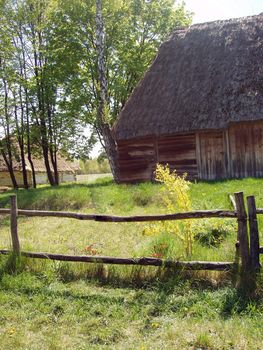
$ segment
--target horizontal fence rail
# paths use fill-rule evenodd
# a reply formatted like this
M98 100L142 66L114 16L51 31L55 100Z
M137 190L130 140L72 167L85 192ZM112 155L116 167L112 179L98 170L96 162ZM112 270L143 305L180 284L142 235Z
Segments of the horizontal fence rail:
M127 265L157 266L164 267L169 267L181 270L207 270L228 271L236 267L237 264L230 262L218 262L196 261L187 261L167 260L155 258L148 257L136 258L125 258L119 257L99 256L77 255L66 255L49 253L35 252L21 252L20 255L31 258L47 259L54 260L76 262L104 263L108 264ZM0 254L8 255L13 252L9 250L0 250Z
M101 222L137 222L160 221L190 219L213 218L213 217L222 218L236 218L237 216L236 212L227 210L202 210L180 213L157 215L133 216L115 216L99 214L84 214L72 212L47 211L37 210L29 210L17 209L17 216L40 217L56 217L69 218L81 220L91 220ZM0 214L10 214L10 209L0 208Z

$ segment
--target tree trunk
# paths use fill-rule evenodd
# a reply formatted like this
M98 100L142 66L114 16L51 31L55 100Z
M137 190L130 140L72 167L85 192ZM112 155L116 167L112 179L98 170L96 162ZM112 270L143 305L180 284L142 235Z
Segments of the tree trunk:
M21 158L22 172L23 176L24 188L27 189L29 188L27 175L26 164L24 148L24 134L23 136L24 130L23 120L24 118L24 110L22 100L21 86L20 85L19 92L20 101L21 117L21 126L19 126L19 124L17 112L17 107L15 104L14 111L16 128L17 134L17 138L20 151Z
M50 149L50 156L52 165L54 170L54 174L55 184L58 185L59 185L59 175L58 171L57 156L57 151L52 149Z
M48 145L44 142L46 141L42 140L42 149L44 160L45 165L47 172L48 179L51 186L55 186L56 184L54 180L54 179L50 165L49 160L49 154Z
M3 149L1 149L1 153L4 159L6 165L8 169L8 170L12 183L14 189L18 189L18 185L15 177L13 168L12 161L9 161L8 158Z
M29 114L28 99L27 94L27 90L25 90L26 96L26 128L27 146L27 154L28 160L30 164L32 172L32 184L33 188L36 188L36 177L34 165L32 160L31 147L30 133Z
M23 136L22 139L19 143L21 158L22 168L23 176L24 188L27 189L29 188L28 180L27 175L26 162L25 158L24 145Z
M101 0L96 0L96 38L97 56L98 74L99 78L98 82L99 90L99 104L97 116L98 126L99 131L103 138L105 144L105 148L109 161L114 180L118 183L119 179L117 150L116 143L113 137L111 132L109 123L106 122L107 98L108 91L106 75L105 48L105 40L104 25L102 15L102 5Z
M101 132L104 142L105 146L105 150L107 154L109 161L110 166L115 182L119 183L118 159L117 148L116 143L112 135L110 127L108 123L106 123L101 126Z
M13 165L12 151L11 147L10 126L10 118L8 110L8 89L7 82L5 78L2 78L2 80L4 88L4 119L3 128L5 133L5 137L3 141L2 139L1 146L1 153L3 157L9 172L13 186L16 190L18 187L17 182L14 174ZM0 67L3 69L1 59L0 61Z
M31 28L33 40L33 47L34 63L35 65L34 70L36 81L37 94L39 114L40 126L40 130L41 146L45 165L47 173L48 180L51 186L54 186L55 184L54 178L52 172L49 161L49 151L47 134L47 130L45 120L45 104L43 80L43 75L38 73L42 71L42 64L39 51L37 53L36 42L36 34L35 29L33 24ZM41 34L42 33L38 32L38 37L40 47L41 45Z
M24 79L26 83L23 88L24 92L25 100L25 117L26 115L25 122L25 132L27 153L27 157L31 168L32 174L32 184L33 188L36 188L36 178L34 165L32 160L31 151L30 129L29 103L28 92L27 86L28 82L26 66L26 57L25 53L26 49L25 42L24 42L22 29L20 24L19 31L19 38L22 50L22 51L21 74Z

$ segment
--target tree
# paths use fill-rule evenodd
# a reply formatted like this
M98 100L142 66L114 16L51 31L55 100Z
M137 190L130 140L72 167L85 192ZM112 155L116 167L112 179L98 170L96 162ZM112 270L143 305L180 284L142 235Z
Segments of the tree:
M77 101L82 108L83 116L88 124L95 129L102 144L108 155L116 181L118 173L114 168L114 162L116 165L116 147L110 129L135 86L141 78L153 59L160 44L175 27L191 24L191 14L186 11L183 4L174 7L174 0L128 0L124 1L118 0L112 0L96 1L96 7L93 0L76 0L73 8L70 2L63 1L64 9L71 26L76 29L75 36L80 44L78 70L78 82L74 81L75 91L70 98Z

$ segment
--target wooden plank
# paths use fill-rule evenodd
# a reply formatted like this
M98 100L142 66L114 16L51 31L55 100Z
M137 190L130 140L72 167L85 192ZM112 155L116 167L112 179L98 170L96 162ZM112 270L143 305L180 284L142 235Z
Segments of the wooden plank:
M237 208L238 228L238 239L240 247L240 251L242 266L242 270L243 272L247 272L249 270L250 266L249 246L248 242L247 221L247 215L244 202L244 197L243 192L238 192L236 193L235 194L235 200Z
M200 179L202 179L203 174L202 173L202 162L201 153L200 138L199 133L196 133L196 157L197 161L198 177Z
M149 257L135 258L131 258L113 257L105 256L71 255L53 254L51 253L21 252L21 255L26 257L33 258L46 259L64 261L78 262L101 263L107 264L130 265L155 266L159 266L173 268L183 270L206 270L227 271L233 269L236 265L232 262L218 262L196 261L187 261L167 260ZM0 250L0 254L7 255L13 252L6 250Z
M225 161L225 155L223 141L223 131L215 131L213 132L205 132L199 133L200 155L201 159L200 161L201 167L202 179L213 180L227 177L226 176Z
M126 142L118 142L118 157L120 177L120 182L136 182L148 180L152 179L153 170L155 167L156 162L155 155L155 140L152 138L141 138L141 139L125 141Z
M17 199L16 195L11 195L10 198L11 207L10 212L10 223L11 235L13 251L15 254L19 254L20 252L20 247L18 235L17 218L18 214L17 203Z
M255 197L253 196L248 196L247 199L248 210L249 218L250 238L250 256L251 268L256 271L260 269L259 248L259 235L257 219Z
M186 172L189 178L197 178L197 169L195 145L195 136L194 132L189 134L164 136L158 138L158 157L159 163L164 164L169 164L171 170L176 170L178 174L182 174Z
M225 130L223 136L224 134L224 141L225 157L225 161L227 177L231 177L232 175L232 161L230 148L229 135L229 129Z

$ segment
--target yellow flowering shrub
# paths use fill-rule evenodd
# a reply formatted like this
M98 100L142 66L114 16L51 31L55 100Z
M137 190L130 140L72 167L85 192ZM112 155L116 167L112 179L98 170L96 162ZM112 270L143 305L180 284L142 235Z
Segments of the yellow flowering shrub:
M168 214L190 211L192 210L190 195L190 182L186 180L187 173L180 176L177 174L175 170L171 172L168 165L165 166L158 164L156 168L155 179L159 182L163 184L161 190L164 203ZM186 255L191 255L193 247L194 232L193 231L193 220L188 219L186 220L162 221L147 225L144 230L144 233L148 235L153 235L165 232L171 234L175 234L184 244Z

